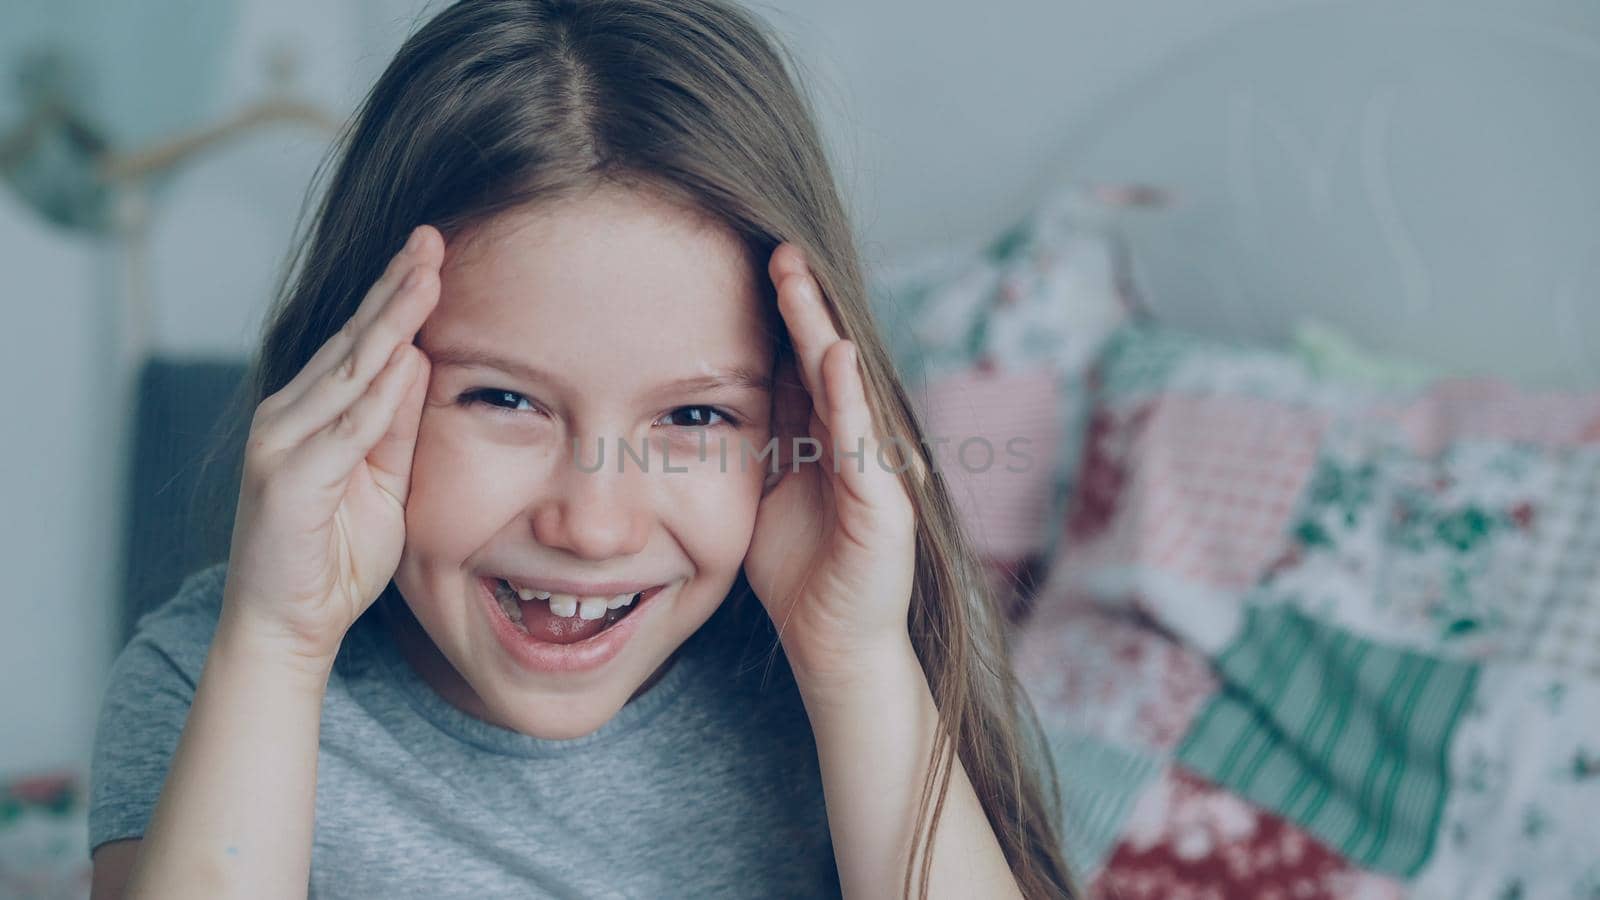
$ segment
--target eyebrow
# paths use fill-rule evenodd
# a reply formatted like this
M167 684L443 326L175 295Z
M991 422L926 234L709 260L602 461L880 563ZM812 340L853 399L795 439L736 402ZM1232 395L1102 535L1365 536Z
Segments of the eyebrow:
M536 381L566 388L570 387L564 379L552 372L520 361L502 356L490 350L461 343L445 343L428 347L419 346L428 357L432 366L492 368L529 381ZM660 385L657 389L664 392L698 392L725 389L771 393L772 381L769 375L741 366L713 370L708 374L677 379Z

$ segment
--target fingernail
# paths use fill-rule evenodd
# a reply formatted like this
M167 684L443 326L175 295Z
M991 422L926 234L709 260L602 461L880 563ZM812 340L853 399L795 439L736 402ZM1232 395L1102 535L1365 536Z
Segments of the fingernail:
M404 249L410 251L417 249L421 242L421 235L420 226L413 229L407 242Z

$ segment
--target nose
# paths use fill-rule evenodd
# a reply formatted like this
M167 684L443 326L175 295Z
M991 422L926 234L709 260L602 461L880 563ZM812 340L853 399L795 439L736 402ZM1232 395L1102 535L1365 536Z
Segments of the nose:
M570 444L552 472L532 510L531 521L535 539L544 546L562 549L584 559L600 560L635 554L644 548L650 529L650 499L644 479L649 477L632 457L623 458L622 471L618 472L617 447L610 441L591 439L581 445L575 460Z

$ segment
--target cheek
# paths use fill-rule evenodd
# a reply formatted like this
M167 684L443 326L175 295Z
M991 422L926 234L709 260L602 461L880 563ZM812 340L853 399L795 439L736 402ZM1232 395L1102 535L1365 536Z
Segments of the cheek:
M745 471L741 471L735 456L730 453L724 472L714 452L704 463L688 457L684 464L687 472L651 473L651 478L662 486L659 508L665 510L673 533L677 535L700 569L733 574L742 562L750 543L765 473L759 464L748 463ZM675 449L671 465L678 466L679 450Z
M492 532L516 513L515 499L520 496L516 468L507 464L507 454L486 453L481 443L443 426L443 416L436 417L431 428L429 415L423 415L413 456L410 491L406 506L407 552L443 564L457 564L479 550L487 541Z

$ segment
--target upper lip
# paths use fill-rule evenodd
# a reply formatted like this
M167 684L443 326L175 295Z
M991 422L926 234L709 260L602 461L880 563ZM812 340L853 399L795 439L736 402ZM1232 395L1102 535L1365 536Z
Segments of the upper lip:
M627 581L584 582L553 578L544 576L521 576L505 573L495 573L490 577L501 578L511 583L514 587L548 591L554 594L565 594L582 597L612 597L624 594L636 594L657 586L663 582Z

